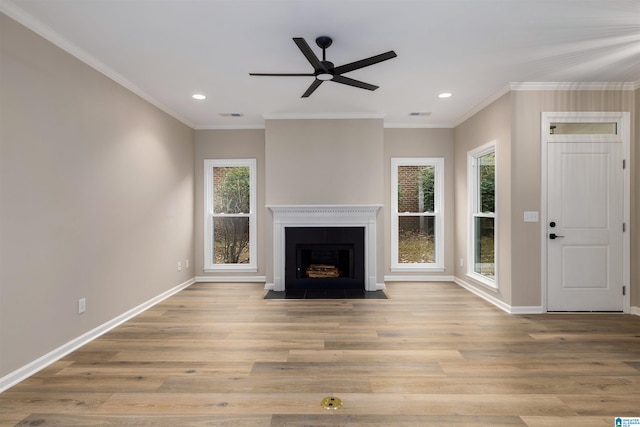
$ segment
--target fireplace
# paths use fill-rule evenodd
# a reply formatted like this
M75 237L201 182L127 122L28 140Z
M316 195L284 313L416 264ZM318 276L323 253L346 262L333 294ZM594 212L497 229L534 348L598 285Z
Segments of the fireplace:
M365 289L364 267L365 263L364 250L365 227L285 227L285 286L288 291L331 289Z
M271 205L267 207L273 212L273 284L267 284L265 288L277 291L282 291L301 286L316 286L333 287L341 286L374 291L384 289L384 283L377 281L376 229L377 213L381 205ZM309 277L308 268L312 264L318 266L315 276L332 276L330 277ZM293 247L288 246L292 239L300 240ZM357 232L357 236L345 236ZM298 237L307 233L307 237Z

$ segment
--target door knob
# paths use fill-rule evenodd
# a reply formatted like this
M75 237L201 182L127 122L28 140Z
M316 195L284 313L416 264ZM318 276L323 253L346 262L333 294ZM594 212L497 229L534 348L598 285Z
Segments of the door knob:
M566 236L556 235L555 233L551 233L550 235L549 233L549 238L552 240L559 238L563 238Z

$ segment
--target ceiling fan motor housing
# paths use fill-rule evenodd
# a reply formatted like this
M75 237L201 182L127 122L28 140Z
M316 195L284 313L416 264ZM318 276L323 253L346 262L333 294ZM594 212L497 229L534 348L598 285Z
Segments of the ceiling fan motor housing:
M321 63L324 68L325 69L320 69L315 71L316 77L318 80L322 80L324 81L333 79L334 75L334 65L332 62L323 60Z

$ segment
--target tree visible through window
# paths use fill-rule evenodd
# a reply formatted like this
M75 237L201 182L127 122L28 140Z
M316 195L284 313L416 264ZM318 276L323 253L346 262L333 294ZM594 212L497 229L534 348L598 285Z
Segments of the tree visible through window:
M249 167L216 167L213 174L214 216L214 228L213 239L215 264L249 263L249 218L244 216L234 216L234 214L248 214L250 210L250 172Z
M205 224L205 269L238 269L255 268L255 213L253 207L255 203L255 160L206 160L205 164L206 172L206 184L207 216Z

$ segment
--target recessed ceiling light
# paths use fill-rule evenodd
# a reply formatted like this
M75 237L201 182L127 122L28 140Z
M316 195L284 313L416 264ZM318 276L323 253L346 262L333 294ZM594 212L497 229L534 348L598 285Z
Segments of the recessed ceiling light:
M192 97L193 99L200 100L205 100L206 98L206 96L202 94L193 94Z
M439 98L450 98L452 95L452 93L447 92L443 92L438 95Z
M409 116L428 116L432 114L431 112L411 112L410 111Z
M220 113L220 116L225 117L243 117L245 116L241 113Z

